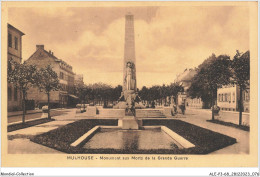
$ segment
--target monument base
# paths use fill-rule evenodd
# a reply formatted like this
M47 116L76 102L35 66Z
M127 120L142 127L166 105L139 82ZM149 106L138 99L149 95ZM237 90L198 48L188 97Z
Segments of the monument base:
M122 129L125 130L131 130L129 129L134 130L138 130L139 128L138 123L134 116L125 116L122 120Z

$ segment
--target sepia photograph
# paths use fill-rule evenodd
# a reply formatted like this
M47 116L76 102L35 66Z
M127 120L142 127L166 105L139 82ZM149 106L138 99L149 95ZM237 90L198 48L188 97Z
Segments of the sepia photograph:
M93 2L46 2L2 2L2 47L1 51L2 59L2 128L2 165L7 167L18 166L31 167L64 166L85 167L95 166L106 167L134 166L169 167L213 167L256 167L258 163L258 58L257 44L258 38L257 14L258 2Z

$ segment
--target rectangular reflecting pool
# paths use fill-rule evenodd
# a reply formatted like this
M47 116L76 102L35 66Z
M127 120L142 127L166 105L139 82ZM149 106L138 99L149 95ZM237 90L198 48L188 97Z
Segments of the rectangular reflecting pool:
M83 148L90 149L117 149L128 150L126 149L138 150L169 149L178 148L173 139L166 133L160 129L156 129L134 130L111 129L110 129L103 128L96 132L92 138L88 140L88 142L83 145Z

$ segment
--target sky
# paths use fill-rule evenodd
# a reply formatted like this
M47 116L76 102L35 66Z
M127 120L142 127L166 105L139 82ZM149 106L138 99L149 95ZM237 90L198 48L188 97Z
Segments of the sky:
M249 8L245 6L174 6L170 7L162 6L139 6L137 7L49 7L44 8L20 7L13 7L8 9L8 23L9 23L25 33L22 44L23 61L27 59L35 52L37 44L43 44L47 51L51 50L57 58L64 60L73 67L73 71L77 74L83 74L85 84L101 82L115 86L123 83L124 32L125 24L125 14L131 12L134 16L135 20L134 24L135 32L137 83L137 87L167 84L173 83L177 75L181 73L187 68L195 68L214 52L216 55L225 54L233 57L237 50L244 52L249 49Z

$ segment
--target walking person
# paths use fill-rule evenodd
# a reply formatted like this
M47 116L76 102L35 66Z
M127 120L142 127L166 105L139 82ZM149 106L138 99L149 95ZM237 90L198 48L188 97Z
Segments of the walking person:
M186 107L185 100L183 100L181 105L180 106L183 116L185 113Z

